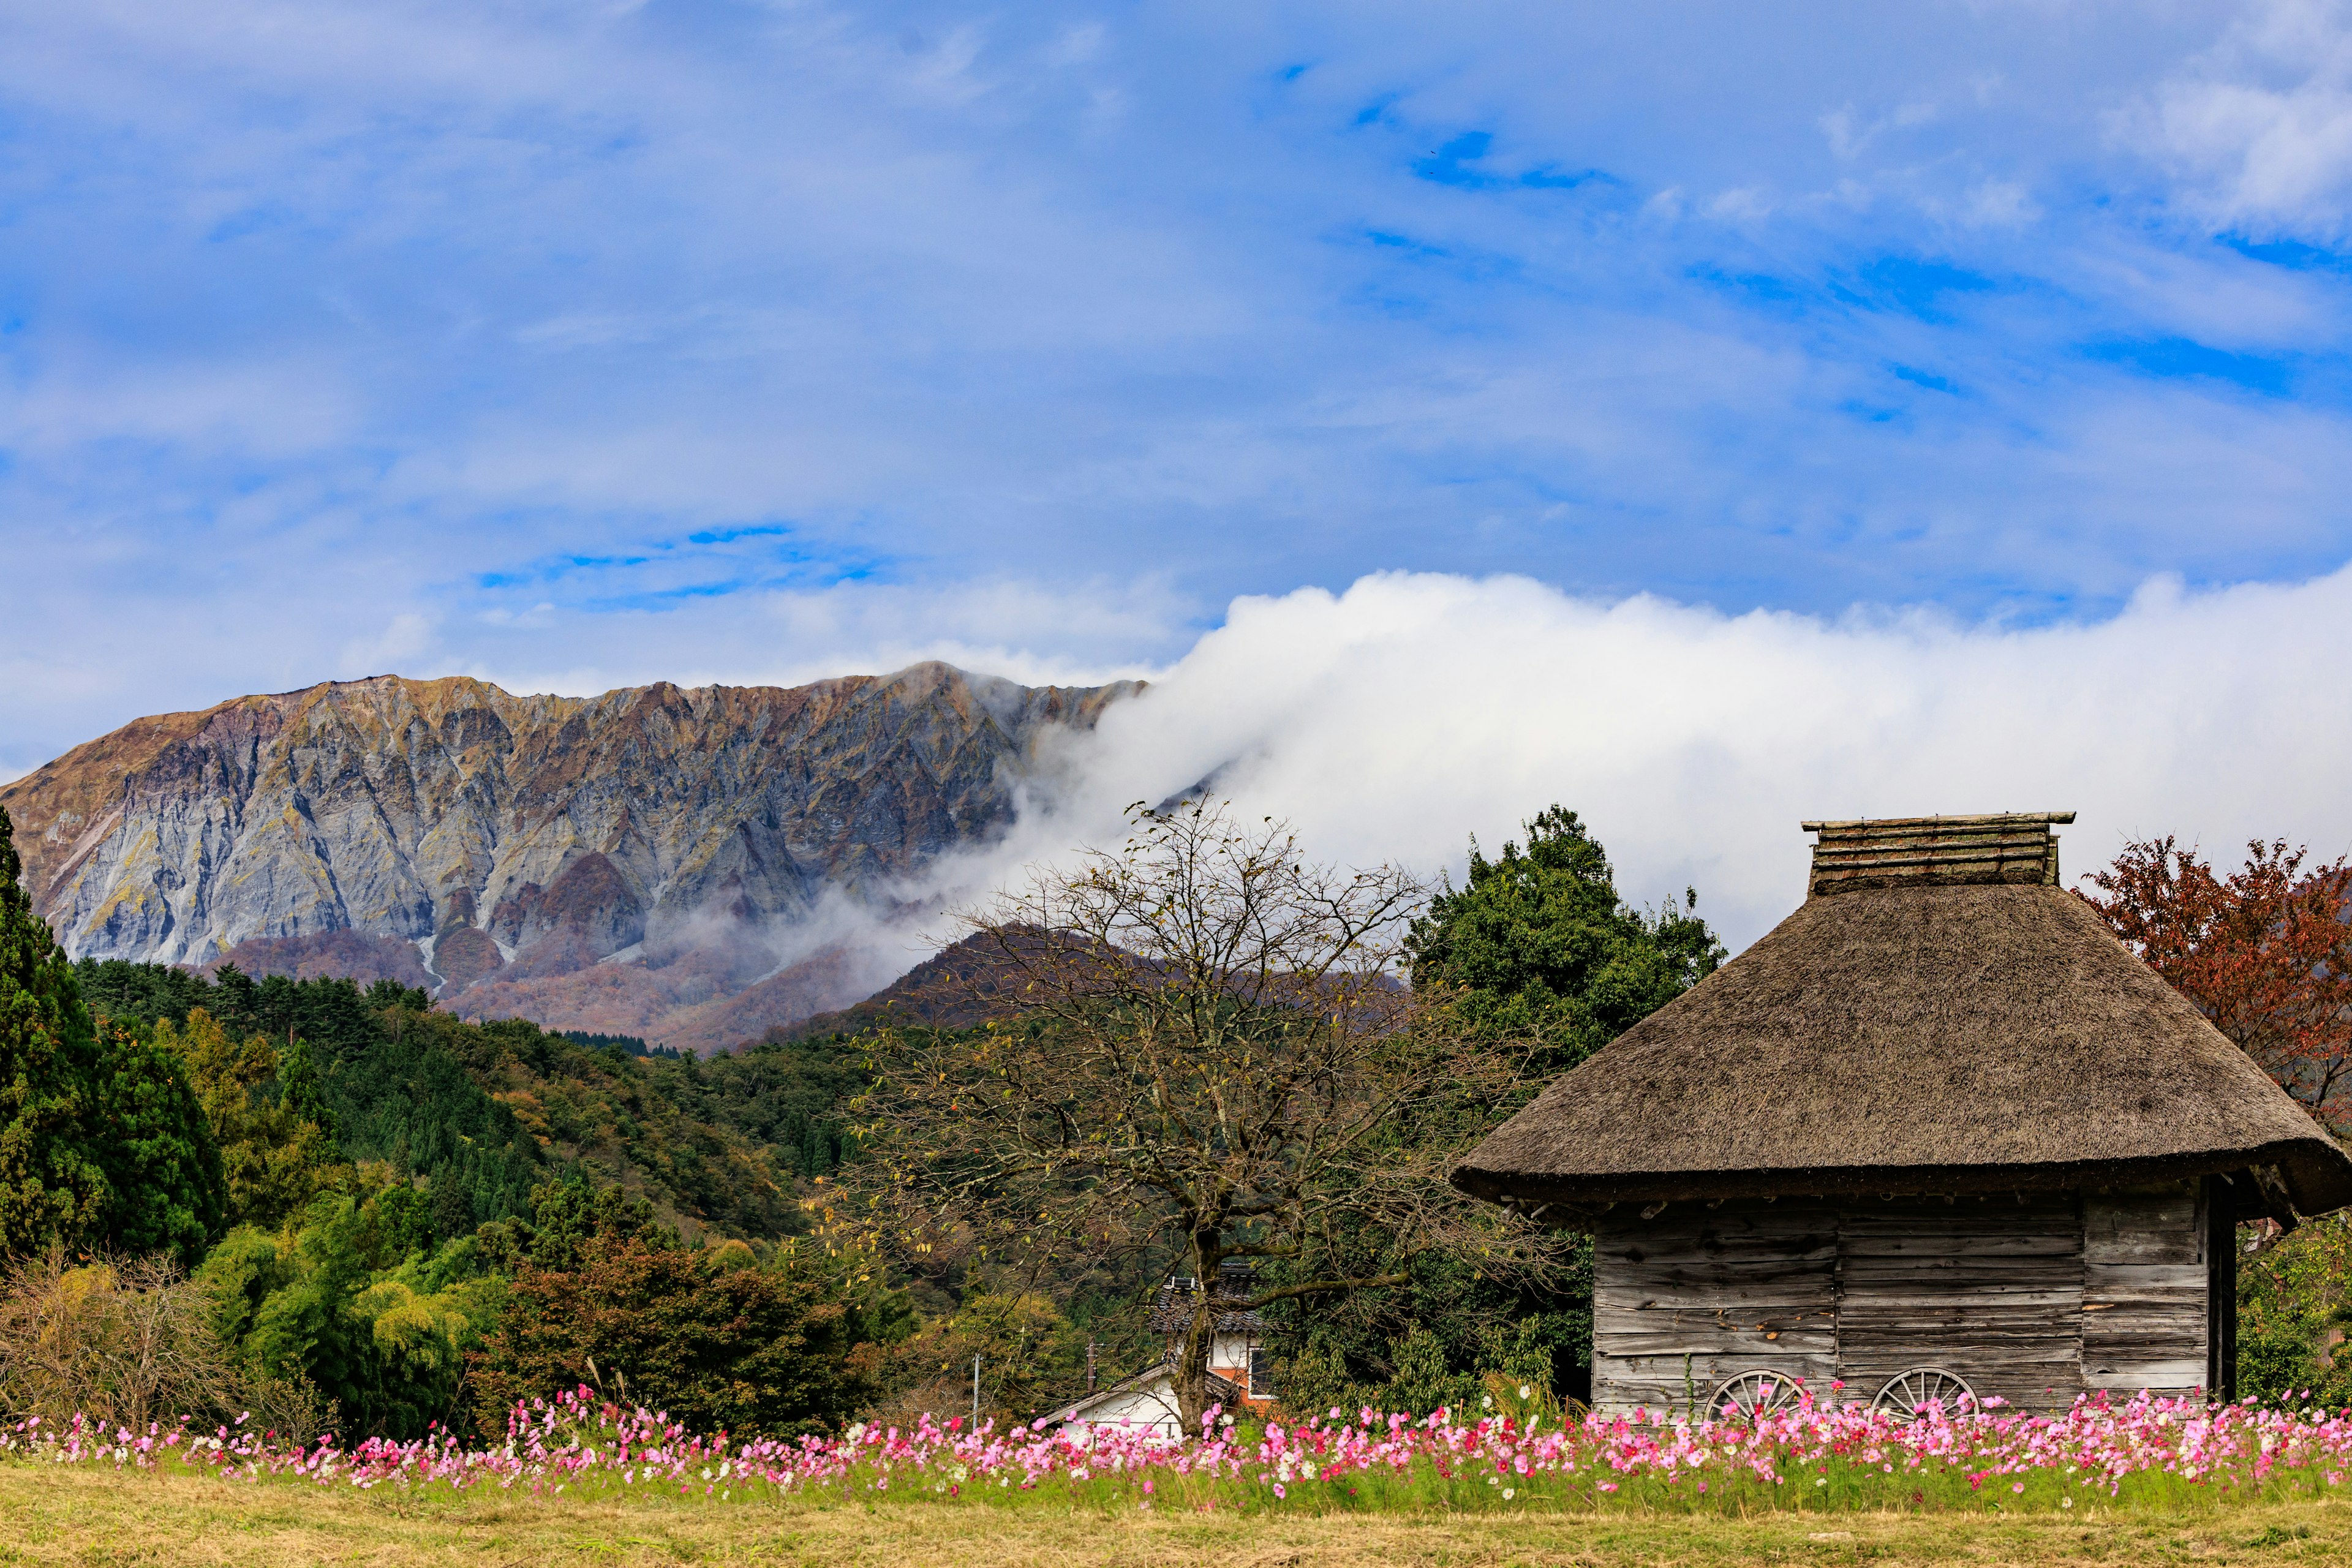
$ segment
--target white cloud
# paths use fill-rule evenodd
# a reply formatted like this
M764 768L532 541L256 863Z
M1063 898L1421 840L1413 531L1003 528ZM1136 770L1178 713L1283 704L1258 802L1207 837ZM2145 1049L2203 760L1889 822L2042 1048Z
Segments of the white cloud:
M1055 816L1032 821L1028 848L1116 834L1118 807L1182 789L1206 775L1249 809L1292 818L1318 856L1360 863L1395 858L1429 873L1459 865L1471 833L1492 848L1553 801L1581 811L1618 863L1623 891L1646 904L1696 885L1705 910L1740 944L1752 940L1801 898L1808 818L2050 809L2082 813L2063 839L2068 876L2105 864L2127 837L2172 832L2225 856L2251 835L2285 835L2331 856L2352 847L2352 696L2315 661L2352 619L2352 568L2307 584L2191 594L2160 579L2105 624L2001 630L1920 613L1836 620L1761 612L1734 617L1645 596L1609 603L1574 598L1525 579L1379 574L1347 589L1245 600L1135 702L1113 708L1077 760L1083 783Z
M394 672L404 667L415 667L427 657L435 643L433 624L427 616L411 610L394 614L377 633L353 638L344 644L337 665L345 677L353 679Z
M1076 684L1141 673L1150 686L1052 758L1013 836L985 852L955 858L902 895L933 914L888 927L846 915L818 934L854 944L882 972L914 962L948 908L1014 880L1025 864L1117 840L1127 804L1161 799L1207 779L1247 810L1290 818L1315 856L1358 864L1394 858L1428 876L1459 868L1470 836L1493 848L1554 801L1581 812L1613 857L1625 895L1648 905L1696 885L1703 910L1737 946L1754 940L1801 899L1811 817L2019 809L2078 810L2063 840L2069 879L2106 862L2126 839L2170 832L2228 859L2249 836L2283 836L2331 856L2352 848L2352 697L2326 662L2352 613L2352 567L2308 582L2193 592L2158 577L2106 621L2021 627L1912 610L1822 617L1765 610L1734 616L1656 597L1581 598L1525 578L1381 573L1345 588L1234 600L1221 623L1161 668L1101 649L1182 637L1183 601L1154 584L1062 595L1013 581L929 593L860 584L719 608L773 628L771 661L697 671L675 622L634 647L608 623L530 631L599 658L538 673L477 669L515 690L597 691L626 678L793 682L941 658L977 672ZM431 636L432 628L396 617L385 637ZM751 641L733 627L718 640L740 650Z
M2352 17L2339 0L2262 0L2245 9L2216 46L2163 83L2149 100L2119 121L2125 136L2149 147L2186 181L2187 205L2216 224L2326 239L2344 235L2352 205Z
M353 401L333 371L295 360L275 362L150 363L131 370L69 348L32 386L0 390L0 444L46 453L108 442L199 446L218 454L278 458L303 455L349 436L356 421Z
M1773 204L1766 194L1754 186L1744 186L1725 191L1717 195L1707 207L1710 216L1729 222L1750 222L1769 217L1773 212Z
M472 650L442 649L401 664L404 675L472 675L515 692L585 696L661 679L689 687L709 684L793 686L839 676L888 673L929 659L1030 685L1087 685L1148 675L1191 642L1201 606L1155 575L1123 583L1098 581L1057 587L1009 578L929 587L849 581L821 589L742 594L658 612L585 615L542 605L482 626Z
M2010 227L2034 222L2042 214L2023 185L2005 180L1987 179L1970 190L1962 209L1964 222L1981 226Z
M1907 130L1934 122L1940 111L1933 102L1913 101L1902 104L1884 117L1863 123L1851 102L1821 117L1818 122L1835 157L1849 163L1865 152L1889 130Z
M2346 280L2262 264L2150 219L2144 162L2102 140L2105 110L2212 83L2335 92L2334 10L2312 35L2214 48L2213 14L1965 0L1791 22L1755 7L1434 9L1290 3L1250 12L1042 5L971 20L950 7L533 5L98 0L0 18L0 82L12 95L0 179L32 305L0 329L0 503L22 571L0 590L0 754L26 766L138 714L381 667L587 690L656 679L788 681L937 657L1029 679L1069 679L1173 658L1228 597L1399 567L1524 574L1585 590L1829 611L1856 601L2101 614L2152 571L2208 582L2306 574L2345 559L2352 447L2339 398ZM2179 336L2284 365L2162 367L2081 349ZM1432 174L1431 150L1490 134L1467 185ZM430 616L432 639L378 642L396 609ZM778 538L706 550L697 539L738 529Z

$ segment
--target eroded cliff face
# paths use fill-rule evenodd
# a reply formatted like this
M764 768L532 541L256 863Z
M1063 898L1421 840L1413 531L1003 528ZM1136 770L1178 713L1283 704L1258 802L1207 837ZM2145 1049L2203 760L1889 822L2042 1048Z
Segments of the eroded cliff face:
M1015 785L1037 768L1053 736L1087 728L1127 687L1032 689L929 663L884 678L845 678L793 689L646 686L585 699L513 695L478 680L379 678L229 701L203 711L139 720L2 789L36 906L72 954L201 964L266 938L290 953L321 945L301 941L349 931L411 942L446 997L475 985L568 973L617 954L657 968L691 951L719 986L751 984L761 963L740 937L804 915L829 889L877 902L942 850L984 839L1010 824Z

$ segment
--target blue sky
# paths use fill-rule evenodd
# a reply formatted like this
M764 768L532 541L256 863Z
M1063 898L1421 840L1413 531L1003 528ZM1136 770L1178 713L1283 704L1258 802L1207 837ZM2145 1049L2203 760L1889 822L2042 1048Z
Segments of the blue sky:
M1175 661L1243 595L1346 586L1378 571L1526 575L1572 595L1843 617L1925 612L1972 627L2106 622L2151 578L2205 587L2314 579L2352 560L2352 13L2321 4L1589 5L906 5L89 0L0 5L0 771L17 772L135 715L362 673L474 671L524 689L589 689L644 679L795 679L935 652L1024 677L1091 676Z

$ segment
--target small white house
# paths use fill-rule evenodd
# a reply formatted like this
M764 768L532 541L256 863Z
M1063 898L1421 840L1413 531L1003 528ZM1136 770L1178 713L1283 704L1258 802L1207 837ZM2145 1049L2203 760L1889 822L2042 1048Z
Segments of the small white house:
M1172 1366L1165 1361L1089 1395L1047 1418L1045 1425L1071 1428L1101 1426L1129 1428L1172 1439L1181 1435L1182 1426ZM1228 1380L1212 1373L1209 1385L1212 1401L1234 1410L1247 1404L1243 1391Z
M1174 1384L1174 1363L1199 1299L1199 1280L1190 1277L1172 1277L1156 1294L1150 1324L1165 1337L1165 1349L1159 1362L1132 1375L1090 1394L1045 1419L1047 1426L1128 1426L1173 1437L1181 1434L1180 1406ZM1214 1326L1209 1359L1210 1399L1235 1414L1265 1411L1273 1404L1268 1323L1254 1310L1221 1313ZM1244 1299L1250 1292L1249 1265L1243 1259L1227 1259L1213 1294L1221 1298Z

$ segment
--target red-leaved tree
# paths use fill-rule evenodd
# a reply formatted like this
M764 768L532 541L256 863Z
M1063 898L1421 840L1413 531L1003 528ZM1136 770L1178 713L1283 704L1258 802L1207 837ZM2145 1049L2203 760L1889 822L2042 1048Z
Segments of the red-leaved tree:
M2222 878L2197 852L2168 837L2127 845L2110 868L2087 877L2101 896L2084 895L2116 934L2297 1099L2331 1124L2344 1110L2339 1092L2352 1086L2352 870L2345 858L2306 868L2307 848L2289 849L2284 840L2250 842L2244 868Z

